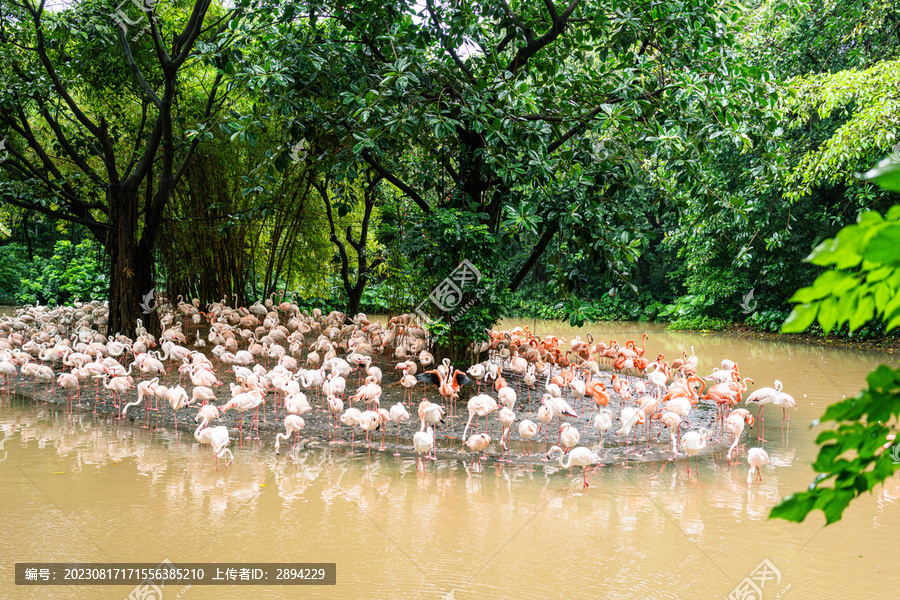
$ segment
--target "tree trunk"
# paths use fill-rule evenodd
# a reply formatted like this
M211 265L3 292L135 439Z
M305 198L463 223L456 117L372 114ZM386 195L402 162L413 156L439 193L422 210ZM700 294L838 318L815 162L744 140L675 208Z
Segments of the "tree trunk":
M554 221L549 224L529 257L511 282L509 287L510 291L515 292L522 283L527 275L543 254L552 239L559 229L559 225L558 221Z
M365 276L362 276L357 279L357 284L349 291L346 315L350 320L360 312L359 309L362 295L365 285Z
M122 333L130 337L134 336L138 318L151 334L158 335L160 328L157 307L159 292L154 285L152 243L139 245L136 239L138 195L137 190L110 189L111 216L106 247L110 257L110 278L108 334Z
M332 242L337 248L341 262L341 278L344 289L348 296L347 309L345 315L348 320L358 314L362 296L368 279L368 272L380 264L380 259L374 261L371 265L367 264L367 249L366 249L370 218L375 201L375 193L376 187L383 177L379 174L373 174L370 170L368 186L365 193L365 201L364 216L360 225L360 232L358 240L354 240L352 232L352 226L348 226L345 233L345 239L357 253L357 275L356 282L352 283L350 277L350 260L345 246L338 236L336 230L336 221L332 211L330 198L328 194L328 180L323 184L313 182L313 186L317 189L325 205L331 233L330 238Z

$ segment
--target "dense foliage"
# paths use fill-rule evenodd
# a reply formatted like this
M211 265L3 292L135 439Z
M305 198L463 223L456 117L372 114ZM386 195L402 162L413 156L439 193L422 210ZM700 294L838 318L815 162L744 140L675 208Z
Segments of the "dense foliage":
M771 516L800 522L813 510L822 510L829 524L839 519L853 498L881 483L900 469L900 446L896 439L896 425L900 410L900 369L882 364L867 377L868 387L855 396L829 406L819 423L834 423L837 427L821 432L815 442L822 447L812 467L818 474L808 490L794 494L782 500L771 512ZM856 224L843 228L835 237L820 244L808 258L811 263L830 268L819 276L812 285L798 290L791 300L798 303L784 327L786 331L802 331L816 321L826 333L844 322L854 331L874 317L887 324L888 330L900 327L900 205L895 205L883 217L875 212L862 212ZM884 188L900 192L900 157L889 157L865 175Z
M100 174L143 167L142 152L174 171L148 170L129 178L133 241L151 258L154 284L206 302L236 295L241 303L260 296L291 294L304 304L387 312L424 308L440 341L459 349L502 316L549 317L571 320L663 320L683 328L718 328L737 321L775 332L790 311L788 299L822 270L800 259L866 209L884 213L892 203L889 193L853 176L898 144L898 9L888 3L838 2L820 7L772 0L745 5L698 0L672 2L576 0L567 3L305 2L242 0L232 3L194 3L204 27L177 61L154 51L189 21L185 6L157 3L129 6L129 20L148 24L122 38L111 3L83 0L60 12L41 11L31 0L16 0L0 16L0 42L11 58L0 71L4 83L0 185L6 300L64 301L90 293L100 298L117 271L109 232L122 199L97 192L111 189ZM483 278L462 298L458 317L425 302L464 259L476 266ZM40 215L46 229L38 252L20 224L24 215ZM90 232L106 252L74 251L85 235L72 238L64 223ZM883 335L885 326L876 320L852 331L854 335ZM49 265L73 253L87 264L59 270ZM17 50L38 42L47 60ZM62 112L43 111L60 94ZM35 22L44 24L44 41L36 38ZM169 110L159 93L178 99ZM53 161L50 146L69 159Z

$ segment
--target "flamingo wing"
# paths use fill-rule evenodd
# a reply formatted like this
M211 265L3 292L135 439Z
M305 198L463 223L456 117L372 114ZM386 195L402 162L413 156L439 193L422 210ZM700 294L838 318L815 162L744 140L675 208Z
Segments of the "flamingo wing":
M452 376L455 383L457 387L469 385L472 383L472 379L463 372L457 369Z
M431 370L415 375L416 381L422 382L429 383L436 386L441 384L441 378L439 373L435 370Z
M770 398L778 392L774 389L769 387L764 387L754 391L747 399L746 402L752 402L756 403Z

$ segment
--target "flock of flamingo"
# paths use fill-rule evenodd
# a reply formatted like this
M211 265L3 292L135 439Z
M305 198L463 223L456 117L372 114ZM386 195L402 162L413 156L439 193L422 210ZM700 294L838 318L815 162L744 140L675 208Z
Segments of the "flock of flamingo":
M456 403L466 398L468 417L460 442L480 463L493 439L488 432L489 423L499 431L500 461L511 461L511 430L516 427L531 468L531 443L543 430L545 448L551 427L558 437L542 460L557 460L563 468L582 467L583 487L604 460L604 433L625 440L625 460L645 441L649 451L654 424L659 438L665 426L669 461L683 452L691 462L717 433L733 437L726 457L731 465L746 425L760 421L758 440L764 441L763 407L767 404L783 408L783 424L796 404L779 381L750 393L745 404L759 406L755 417L747 408L738 408L752 378L741 378L737 363L726 359L705 378L697 374L698 359L693 350L670 363L661 353L652 361L645 357L647 334L638 343L594 342L592 334L569 341L552 336L539 338L526 328L489 332L488 339L470 353L488 357L462 371L445 359L438 364L429 350L428 335L409 314L393 317L385 327L361 314L349 319L339 312L304 314L295 303L270 299L245 307L231 307L223 300L200 310L200 301L179 301L159 304L162 333L158 340L139 324L136 337L103 334L108 308L99 302L60 307L28 306L0 319L0 369L8 391L17 377L47 386L48 395L56 384L66 391L68 412L82 403L82 387L94 388L94 413L104 392L110 393L117 417L138 419L164 428L168 411L177 423L179 412L196 408L194 439L212 448L215 459L226 458L226 468L233 460L229 427L212 424L230 410L236 411L239 440L244 440L244 416L253 412L246 439L259 439L260 412L281 421L285 431L276 434L274 452L306 426L303 415L315 410L328 413L328 435L334 443L342 439L342 426L349 428L352 447L357 429L364 433L371 452L371 433L382 431L381 450L385 450L385 432L393 423L399 449L401 425L411 419L412 398L421 383L426 391L415 409L420 423L411 440L418 459L437 459L435 431L458 417ZM765 450L758 446L747 451L748 483L761 480L760 467L770 462ZM717 412L714 428L691 429L691 413L699 408ZM387 409L381 406L384 384L403 387L404 398ZM385 366L392 356L396 361L394 383L376 364L381 357ZM541 384L536 412L532 411L531 393ZM433 385L439 397L428 400L427 387ZM222 378L233 379L226 392L224 385ZM314 396L315 408L303 390Z

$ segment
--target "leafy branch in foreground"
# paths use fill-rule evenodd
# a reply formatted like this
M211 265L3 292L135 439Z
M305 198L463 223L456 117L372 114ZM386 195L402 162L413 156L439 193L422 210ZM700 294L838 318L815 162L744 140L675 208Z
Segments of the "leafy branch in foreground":
M818 474L808 490L788 496L772 509L769 517L801 522L813 509L823 510L827 525L839 520L853 498L883 482L900 468L896 450L888 452L894 441L897 418L900 413L900 370L882 364L867 377L868 387L853 397L829 406L820 420L812 424L835 421L837 428L819 433L816 442L821 448L813 467ZM874 212L861 213L858 223L843 228L836 237L821 243L807 259L814 264L834 267L819 276L811 286L800 289L791 299L801 304L794 309L783 328L784 332L801 332L817 320L826 333L847 321L851 332L876 317L886 321L888 331L900 325L900 204L889 210L885 218ZM900 191L900 165L896 159L886 159L863 176L892 191Z
M826 411L821 420L839 423L838 428L820 433L815 442L821 446L818 457L812 466L818 474L808 490L788 496L772 509L770 517L800 522L814 509L822 509L828 524L839 520L852 499L865 491L870 491L900 468L888 450L894 439L894 425L886 424L900 414L900 370L881 365L867 377L868 387L854 397L832 405ZM824 487L824 483L832 478L834 487Z
M891 208L884 219L875 211L862 212L857 223L843 228L836 237L822 242L806 260L820 266L833 266L833 269L820 274L812 285L798 290L790 300L798 303L785 323L783 332L801 332L817 320L827 335L834 327L848 322L852 332L877 316L886 321L888 330L900 325L900 205Z

